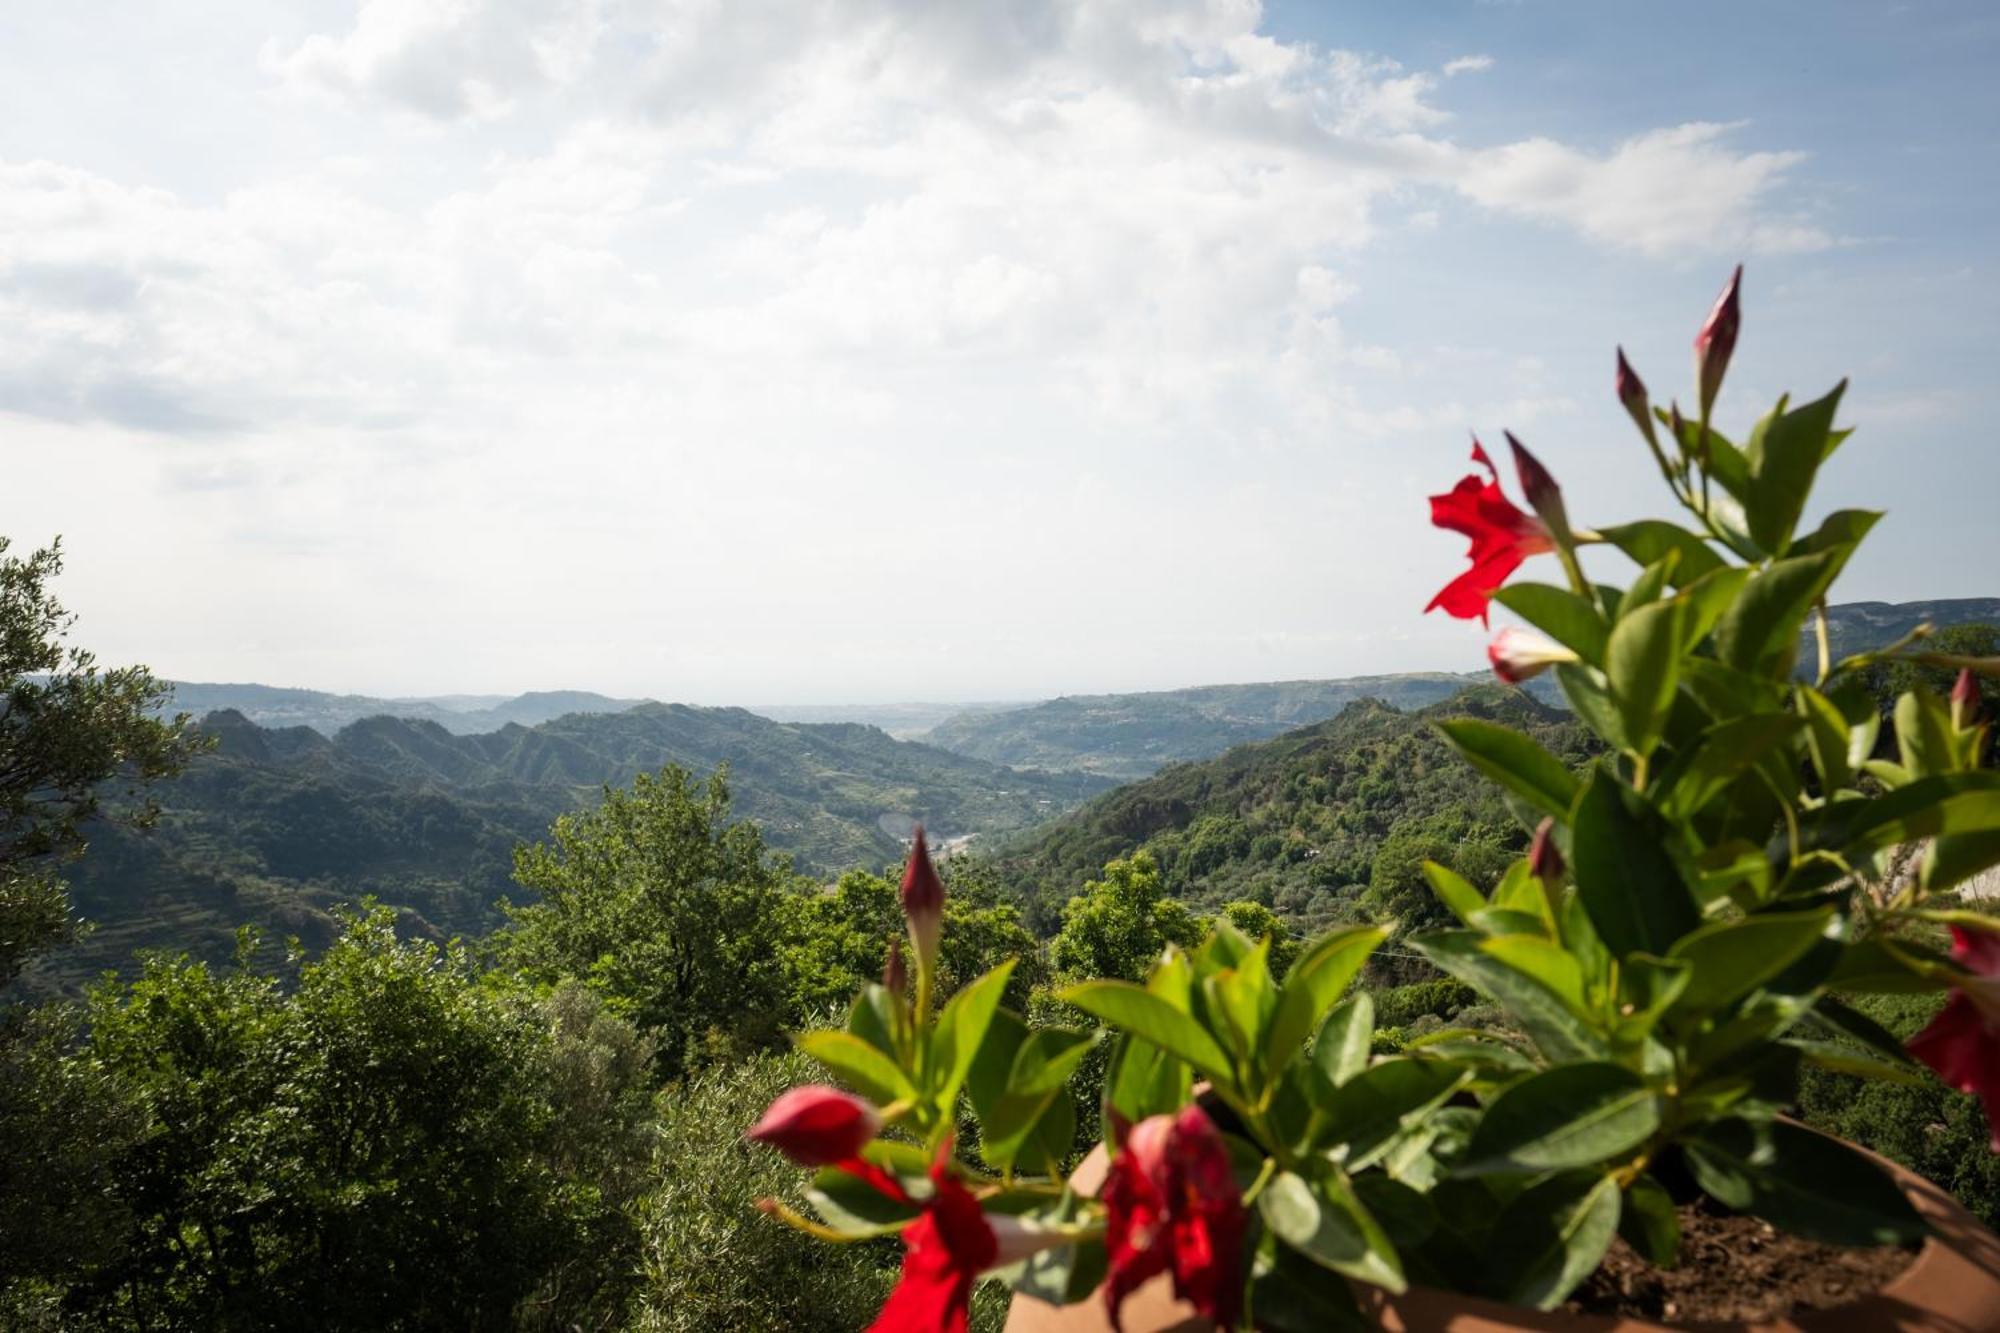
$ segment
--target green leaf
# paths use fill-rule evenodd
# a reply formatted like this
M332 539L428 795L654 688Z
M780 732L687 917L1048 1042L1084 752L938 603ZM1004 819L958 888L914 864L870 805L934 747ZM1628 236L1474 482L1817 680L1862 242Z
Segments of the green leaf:
M1920 1086L1928 1081L1923 1073L1904 1062L1890 1062L1862 1052L1843 1043L1823 1042L1788 1037L1787 1044L1801 1051L1807 1063L1832 1072L1878 1081Z
M1773 679L1789 674L1805 618L1829 586L1851 548L1841 546L1824 552L1778 560L1750 578L1738 600L1724 613L1714 629L1717 656L1725 666Z
M826 1167L818 1170L806 1192L806 1200L827 1226L847 1236L864 1237L892 1234L913 1220L921 1211L917 1205L894 1200L873 1186L838 1168Z
M1209 1077L1234 1088L1236 1080L1227 1054L1194 1019L1143 988L1124 981L1101 980L1085 982L1065 989L1057 997L1080 1008L1112 1026L1151 1043L1184 1060Z
M1412 937L1410 943L1432 963L1498 1002L1521 1027L1542 1053L1552 1061L1602 1058L1609 1053L1603 1038L1588 1026L1583 1016L1546 985L1484 951L1487 941L1475 931L1435 931Z
M1339 1274L1313 1261L1267 1234L1252 1270L1250 1297L1258 1333L1371 1333L1376 1323L1364 1316L1348 1283Z
M1776 712L1735 717L1711 726L1689 745L1680 760L1660 776L1656 799L1663 814L1670 819L1687 819L1699 812L1755 764L1778 749L1802 726L1801 719Z
M1202 980L1204 995L1211 999L1210 1016L1220 1015L1233 1038L1228 1045L1261 1061L1266 1028L1276 1013L1277 995L1268 970L1269 938L1264 938L1236 964Z
M1611 1177L1584 1172L1553 1176L1521 1192L1503 1208L1494 1224L1488 1262L1496 1290L1513 1303L1544 1310L1555 1308L1596 1268L1617 1231L1621 1208L1619 1187Z
M1662 520L1643 520L1634 523L1599 529L1600 535L1641 566L1653 565L1670 551L1678 551L1678 559L1672 572L1676 587L1684 586L1724 566L1724 562L1700 536Z
M1673 835L1638 796L1602 768L1594 773L1578 803L1571 833L1572 872L1576 890L1605 946L1615 955L1642 952L1666 954L1674 942L1700 924L1695 902L1666 844Z
M1295 1251L1347 1277L1399 1293L1407 1289L1399 1256L1384 1230L1356 1198L1343 1175L1336 1169L1326 1171L1311 1182L1287 1170L1275 1175L1258 1198L1260 1213L1273 1234Z
M1678 1261L1681 1234L1676 1207L1670 1195L1652 1176L1641 1174L1627 1186L1618 1231L1639 1254L1657 1267L1667 1269L1675 1267Z
M1686 585L1680 598L1688 608L1683 625L1682 651L1692 650L1707 637L1740 594L1751 573L1748 568L1724 567L1712 571Z
M1153 1115L1178 1110L1187 1100L1191 1082L1185 1062L1146 1042L1121 1034L1106 1076L1105 1104L1134 1125Z
M1602 672L1575 664L1562 664L1555 667L1555 674L1572 709L1590 730L1602 737L1615 748L1625 748L1622 716L1610 693L1609 687Z
M1420 869L1441 903L1464 923L1470 925L1475 914L1486 909L1488 905L1485 896L1467 880L1456 872L1434 861L1425 861Z
M1636 1073L1609 1062L1587 1062L1554 1068L1516 1083L1500 1094L1487 1108L1456 1170L1462 1174L1535 1173L1606 1164L1635 1150L1660 1128L1659 1098Z
M1280 1075L1288 1063L1300 1053L1322 1017L1348 987L1370 955L1388 937L1387 929L1371 926L1357 926L1335 929L1314 942L1291 966L1282 987L1266 1040L1266 1067L1272 1080Z
M1574 651L1585 661L1597 666L1603 664L1609 629L1598 609L1592 602L1566 589L1545 584L1519 583L1504 586L1494 594L1494 599L1558 643Z
M1527 736L1508 727L1478 719L1450 719L1436 724L1448 739L1473 766L1544 813L1565 819L1578 789L1577 779L1561 761Z
M1806 727L1807 748L1820 779L1823 794L1830 794L1853 784L1855 775L1848 754L1850 727L1840 710L1829 698L1810 686L1795 685L1795 706Z
M1349 1183L1364 1207L1382 1226L1393 1243L1399 1248L1418 1246L1436 1229L1438 1218L1425 1194L1380 1172L1371 1171L1352 1178Z
M1950 773L1959 767L1949 711L1935 694L1919 685L1898 698L1893 712L1901 762L1916 778Z
M1589 1013L1585 990L1585 981L1579 961L1559 943L1540 934L1515 933L1494 936L1481 943L1481 951L1512 969L1540 983L1580 1014Z
M961 989L940 1012L934 1042L934 1067L944 1075L933 1091L936 1103L949 1115L992 1023L1007 982L1017 962L1010 958Z
M1621 712L1625 746L1634 753L1647 756L1658 745L1677 684L1677 671L1688 604L1677 598L1645 605L1621 617L1610 633L1604 664L1613 699Z
M1676 1012L1704 1013L1723 1008L1781 973L1821 940L1834 913L1829 909L1809 912L1770 912L1701 927L1674 944L1667 956L1688 963L1693 970L1688 984L1675 1004Z
M1467 1080L1468 1072L1439 1061L1393 1058L1381 1061L1346 1080L1321 1102L1314 1117L1313 1142L1322 1145L1345 1145L1344 1164L1350 1170L1360 1170L1378 1158L1397 1137L1450 1097Z
M1685 1142L1686 1156L1700 1186L1724 1205L1754 1215L1795 1234L1834 1245L1882 1245L1914 1242L1927 1234L1927 1226L1888 1173L1837 1140L1780 1120L1764 1124L1731 1119L1708 1127Z
M892 1029L894 998L881 984L871 982L866 985L850 1006L847 1030L894 1059L895 1045Z
M1313 1046L1313 1063L1331 1086L1337 1088L1367 1068L1370 1055L1374 1030L1375 1010L1373 998L1362 990L1330 1012Z
M1829 514L1813 534L1794 541L1785 554L1794 556L1818 553L1838 547L1852 547L1858 544L1884 515L1879 511L1853 510L1840 510Z
M836 1077L870 1100L882 1105L916 1097L915 1089L900 1067L888 1056L863 1039L845 1031L822 1030L798 1034L793 1039L795 1045L824 1066Z
M1767 551L1785 550L1807 501L1820 464L1829 452L1833 421L1846 385L1844 380L1824 397L1794 409L1766 417L1753 432L1744 451L1751 475L1750 494L1744 498L1751 535Z

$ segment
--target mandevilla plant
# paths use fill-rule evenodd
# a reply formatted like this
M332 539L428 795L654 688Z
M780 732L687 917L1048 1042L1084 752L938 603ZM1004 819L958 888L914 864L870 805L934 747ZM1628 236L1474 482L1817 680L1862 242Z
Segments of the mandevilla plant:
M1434 1032L1389 1055L1377 1054L1371 997L1347 989L1392 926L1350 925L1312 942L1279 980L1261 942L1223 923L1193 952L1168 947L1144 983L1085 981L1059 997L1104 1024L1114 1043L1102 1097L1109 1173L1095 1199L1066 1184L1077 1117L1068 1082L1103 1032L1029 1025L998 1005L1008 966L975 981L933 1013L931 988L943 894L919 833L902 886L916 966L912 1001L900 953L854 1003L846 1029L797 1039L852 1090L794 1089L750 1133L818 1171L809 1194L818 1221L767 1205L791 1223L838 1242L901 1234L905 1269L876 1330L964 1329L972 1284L988 1273L1045 1302L1075 1303L1100 1290L1113 1326L1130 1291L1157 1274L1218 1327L1281 1330L1365 1325L1356 1283L1400 1292L1411 1281L1550 1309L1594 1269L1617 1234L1663 1267L1678 1257L1677 1204L1698 1193L1796 1234L1841 1245L1914 1242L1926 1224L1871 1159L1784 1118L1804 1063L1897 1081L1920 1077L1921 1064L1985 1100L2000 1152L2000 925L1939 895L2000 861L2000 775L1976 767L1985 742L1972 673L2000 674L2000 661L1926 653L1923 630L1882 650L1832 661L1823 611L1830 588L1879 514L1845 509L1799 532L1817 472L1849 434L1833 424L1844 386L1800 407L1782 399L1738 446L1709 423L1740 328L1739 268L1695 340L1696 416L1656 408L1620 351L1615 386L1686 521L1577 526L1551 473L1508 435L1527 510L1514 506L1477 441L1475 473L1432 501L1433 521L1470 539L1470 566L1431 605L1482 622L1495 600L1533 628L1502 628L1488 649L1496 674L1513 683L1549 670L1604 753L1580 773L1511 728L1474 718L1440 724L1464 758L1501 787L1533 842L1489 892L1432 863L1426 877L1460 927L1408 936L1409 947L1500 1006L1504 1024ZM1896 701L1890 738L1857 675L1888 656L1962 671L1950 700L1916 688ZM1949 989L1945 1010L1907 1049L1837 995ZM1592 546L1623 554L1639 568L1626 588L1591 580L1580 553ZM1524 561L1554 555L1562 584L1506 583ZM1943 926L1954 933L1950 956L1927 946ZM1922 848L1915 874L1892 873L1911 848ZM976 1156L954 1156L961 1119Z

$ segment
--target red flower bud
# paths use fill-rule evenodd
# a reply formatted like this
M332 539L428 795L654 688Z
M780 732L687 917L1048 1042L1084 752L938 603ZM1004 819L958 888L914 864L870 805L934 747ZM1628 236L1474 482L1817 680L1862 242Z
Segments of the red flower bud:
M1962 668L1950 694L1951 715L1954 727L1960 730L1970 729L1977 721L1981 707L1981 695L1976 678L1970 668Z
M1509 626L1499 630L1488 644L1489 661L1497 677L1508 684L1518 684L1542 673L1553 665L1579 661L1577 654L1532 630Z
M1708 418L1720 388L1740 331L1740 284L1743 267L1739 264L1719 296L1693 344L1700 408L1703 420Z
M936 958L938 942L941 931L945 891L930 858L923 828L917 826L900 889L900 898L920 967L927 967Z
M1531 872L1545 883L1554 883L1560 879L1565 870L1565 864L1554 840L1554 821L1552 817L1544 817L1535 831L1528 855Z
M901 996L907 991L908 977L900 937L891 937L881 985L893 995Z
M1648 440L1657 443L1656 431L1646 387L1628 362L1621 345L1617 350L1617 359L1615 381L1617 397Z
M1511 449L1524 496L1552 533L1567 540L1568 525L1560 488L1546 469L1511 432L1503 432Z
M881 1129L880 1115L871 1104L855 1096L825 1085L807 1085L789 1090L776 1099L744 1137L771 1146L801 1166L818 1167L851 1160Z

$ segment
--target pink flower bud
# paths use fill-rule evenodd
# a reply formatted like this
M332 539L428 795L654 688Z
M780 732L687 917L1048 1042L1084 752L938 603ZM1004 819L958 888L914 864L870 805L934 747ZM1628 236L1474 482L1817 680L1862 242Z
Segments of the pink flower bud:
M930 859L923 829L917 826L900 889L900 898L921 967L927 967L935 960L942 923L945 889Z
M1567 541L1568 524L1560 489L1551 475L1511 432L1504 433L1511 448L1524 496L1543 522L1559 539Z
M1960 730L1970 729L1977 721L1982 703L1980 690L1976 678L1970 668L1963 668L1959 674L1950 693L1951 714L1954 727Z
M1739 264L1719 296L1693 344L1701 414L1704 420L1710 415L1740 331L1740 284L1743 267Z
M1498 631L1489 643L1488 654L1492 668L1499 679L1510 684L1517 684L1545 672L1550 666L1579 661L1577 654L1537 632L1509 625Z
M907 991L908 977L900 937L891 937L889 944L889 950L883 974L882 985L893 995L902 996Z
M1545 817L1538 826L1533 836L1528 855L1531 872L1545 883L1554 883L1560 879L1565 869L1565 864L1553 838L1554 822L1553 817Z
M776 1099L744 1137L771 1146L796 1163L810 1168L829 1165L854 1159L864 1145L875 1138L881 1127L880 1114L872 1105L858 1097L824 1085L807 1085L789 1090Z

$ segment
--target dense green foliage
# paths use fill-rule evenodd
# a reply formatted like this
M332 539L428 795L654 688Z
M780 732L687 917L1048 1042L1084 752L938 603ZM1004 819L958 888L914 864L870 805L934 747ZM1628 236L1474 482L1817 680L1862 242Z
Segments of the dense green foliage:
M1053 929L1073 888L1108 862L1147 852L1160 871L1164 893L1209 910L1236 899L1263 904L1307 935L1337 920L1409 915L1414 925L1435 910L1414 879L1414 856L1433 855L1474 874L1524 846L1524 837L1498 794L1455 755L1431 724L1441 717L1466 716L1505 719L1527 728L1551 750L1577 763L1589 752L1583 733L1569 718L1513 690L1484 684L1412 714L1372 701L1351 704L1334 719L1116 789L1008 849L1002 861L1039 927Z

